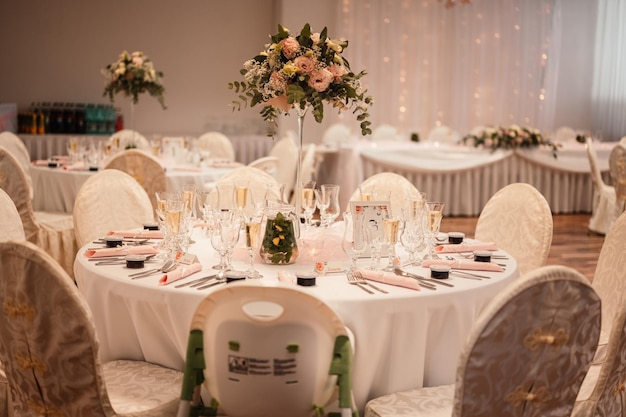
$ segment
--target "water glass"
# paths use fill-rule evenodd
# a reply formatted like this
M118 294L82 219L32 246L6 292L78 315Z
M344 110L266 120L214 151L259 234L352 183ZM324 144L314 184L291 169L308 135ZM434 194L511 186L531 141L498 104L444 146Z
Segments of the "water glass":
M316 191L317 205L320 210L321 226L327 227L337 218L340 213L340 207L338 198L340 186L333 184L325 184L320 187L320 192Z
M342 242L342 249L350 258L350 265L348 274L356 269L357 258L364 253L367 248L367 242L363 227L363 216L359 214L353 215L349 212L344 212L343 215L344 223L345 227Z
M428 242L428 253L425 259L438 259L439 257L434 253L435 239L439 231L444 204L440 202L427 202L425 206L425 215L424 217L425 221L424 232Z
M309 230L312 226L312 218L316 208L315 193L315 181L309 181L302 184L302 207L304 211L305 215L305 228Z

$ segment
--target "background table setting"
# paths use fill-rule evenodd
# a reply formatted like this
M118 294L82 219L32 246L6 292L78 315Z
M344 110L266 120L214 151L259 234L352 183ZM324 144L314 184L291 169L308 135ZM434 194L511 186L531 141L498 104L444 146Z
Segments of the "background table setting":
M447 384L454 382L457 358L477 316L489 300L519 275L516 261L493 244L469 241L456 245L446 244L447 235L436 235L432 247L417 250L417 258L431 251L439 254L438 264L447 264L448 279L431 279L428 263L411 262L398 236L394 251L382 253L380 270L371 270L372 258L355 256L355 274L346 274L352 263L342 248L346 238L344 221L329 221L327 226L302 225L297 242L297 255L286 264L270 264L258 248L263 246L265 232L261 229L255 245L250 238L249 221L238 220L234 209L233 219L207 222L205 217L186 224L184 254L178 253L178 263L167 262L164 253L172 248L161 240L143 238L141 227L130 231L112 231L102 237L121 235L128 241L123 247L107 248L105 239L90 242L78 252L74 267L76 281L93 314L100 342L102 361L117 358L140 359L177 369L183 369L190 321L198 304L214 289L224 285L288 285L313 294L332 307L354 334L355 347L353 384L356 403L361 410L367 400L388 393L424 386ZM233 224L234 243L225 257L215 249L215 235L228 233L221 223ZM473 262L472 250L488 248L493 260L487 263ZM214 267L226 259L232 269L219 281ZM141 268L128 267L126 261L151 256ZM395 272L381 270L397 259ZM170 217L166 213L163 217L166 237ZM225 210L215 210L214 215L225 216ZM255 272L262 278L246 278ZM169 210L181 210L168 203ZM414 273L426 280L413 278ZM131 254L145 257L130 258ZM147 275L142 272L155 269Z

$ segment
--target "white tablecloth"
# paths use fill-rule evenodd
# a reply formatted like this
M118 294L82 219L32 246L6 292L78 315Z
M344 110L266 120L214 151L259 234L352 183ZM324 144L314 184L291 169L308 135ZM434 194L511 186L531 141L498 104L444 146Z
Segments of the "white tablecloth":
M347 283L345 274L334 274L318 277L316 287L297 287L320 298L333 308L355 334L355 347L353 385L357 405L361 410L367 400L388 393L420 387L453 383L459 354L479 312L493 297L518 275L517 265L513 259L502 260L507 266L504 273L484 273L492 278L478 281L454 277L449 279L455 288L437 286L436 292L425 289L418 291L381 284L390 294L375 293L371 295ZM79 251L74 267L76 280L94 316L103 361L120 358L145 360L177 369L183 369L190 321L198 304L212 289L199 291L194 288L156 285L160 275L132 281L126 276L133 271L121 266L96 266L82 255L85 248ZM217 261L217 256L206 238L198 230L194 238L197 242L190 251L198 256L205 270L188 279L215 273L211 268ZM287 266L256 265L264 276L258 284L270 284L277 281L277 271L312 270L313 264L305 262ZM330 231L325 242L337 242L343 224L337 223ZM245 256L235 257L234 268L246 270ZM336 260L329 265L344 266L348 263ZM423 268L411 267L412 271L428 274Z
M79 190L88 177L96 173L95 171L77 170L64 170L60 168L49 168L45 166L39 166L31 165L30 170L34 195L32 208L36 211L50 211L72 213L75 200ZM201 190L205 183L215 181L234 168L215 168L203 167L201 171L193 170L188 170L183 167L177 167L173 166L166 170L167 190L174 191L182 191L184 184L193 183Z

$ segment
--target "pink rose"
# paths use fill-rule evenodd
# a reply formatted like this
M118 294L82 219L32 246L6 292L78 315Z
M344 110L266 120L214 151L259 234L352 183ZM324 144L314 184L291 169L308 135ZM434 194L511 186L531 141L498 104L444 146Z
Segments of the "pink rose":
M332 73L327 69L325 68L320 70L314 71L310 74L310 77L308 83L309 86L319 92L325 91L328 87L334 78Z
M300 50L300 45L296 39L291 37L283 39L279 44L281 45L283 55L288 59L293 59L298 51Z
M273 97L266 101L266 104L283 110L287 112L291 109L291 104L288 103L288 99L286 95L282 93L282 95L275 97Z
M335 82L341 82L341 77L346 74L347 74L347 70L346 69L343 65L339 65L333 64L328 67L328 69L331 73L333 76Z
M308 57L304 56L298 56L294 61L294 63L298 69L299 72L302 73L308 74L312 72L315 68L315 61L312 59Z
M494 144L493 143L491 139L486 139L484 142L484 146L486 147L490 147Z
M270 79L270 84L273 89L279 91L285 91L287 87L287 82L283 76L279 73L275 72L271 74Z

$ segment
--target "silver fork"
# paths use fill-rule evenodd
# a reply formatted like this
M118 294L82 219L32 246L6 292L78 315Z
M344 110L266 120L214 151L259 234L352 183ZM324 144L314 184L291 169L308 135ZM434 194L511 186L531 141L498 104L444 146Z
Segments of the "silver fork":
M376 286L370 282L365 279L360 271L353 271L352 274L355 279L362 284L367 285L372 288L382 293L388 294L388 291L385 290Z
M363 284L362 284L360 280L353 275L353 273L348 273L347 276L348 283L354 285L358 287L364 291L370 294L374 294L374 292L370 290Z

